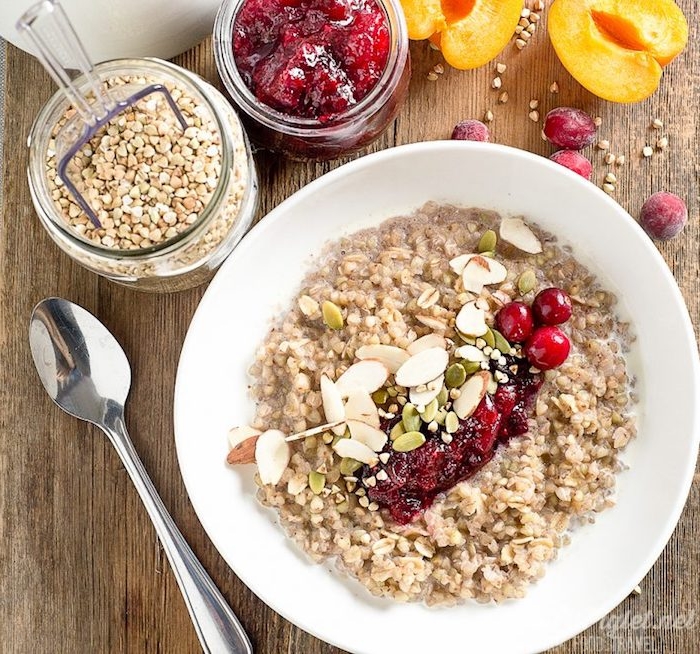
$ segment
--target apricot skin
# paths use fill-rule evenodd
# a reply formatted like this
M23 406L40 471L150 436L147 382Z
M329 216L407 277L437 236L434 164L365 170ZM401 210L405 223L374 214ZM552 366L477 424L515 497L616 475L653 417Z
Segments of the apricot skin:
M424 39L428 38L440 48L447 63L458 69L470 69L480 67L498 56L511 39L518 22L522 8L522 0L401 0L407 24L409 39Z
M688 26L681 10L672 0L657 0L650 2L635 0L555 0L549 9L548 28L553 46L563 65L580 84L599 97L614 102L627 103L640 101L650 96L658 87L662 74L662 67L671 62L686 46L688 35Z

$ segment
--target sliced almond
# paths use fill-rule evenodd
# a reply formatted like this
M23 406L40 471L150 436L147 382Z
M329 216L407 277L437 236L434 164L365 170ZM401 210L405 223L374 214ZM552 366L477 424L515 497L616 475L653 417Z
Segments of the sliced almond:
M286 437L286 441L290 442L303 439L308 437L317 435L329 431L334 431L336 427L342 426L343 430L340 435L345 434L345 420L326 423L291 435Z
M491 374L487 371L481 371L470 377L460 388L460 394L458 398L453 401L453 410L461 420L470 416L477 407L487 392L488 385L491 379Z
M475 301L471 301L464 305L457 315L455 322L456 328L463 334L476 337L481 336L488 331L488 327L485 321L485 315L483 310L477 307Z
M405 363L401 367L395 374L395 379L397 384L408 388L426 384L445 372L448 362L448 354L443 348L437 347L433 347L422 351L414 355Z
M344 438L339 440L333 447L334 451L341 457L354 459L371 466L376 465L378 458L376 453L370 447L357 440Z
M502 219L499 230L501 238L523 251L532 254L537 254L542 252L542 246L539 240L528 226L524 222L520 217Z
M395 373L398 369L411 355L404 349L394 346L379 344L361 346L356 352L356 357L361 360L372 359L376 359L383 363L391 374Z
M276 485L280 480L289 462L291 451L289 444L286 442L284 433L278 430L269 430L262 433L257 439L255 450L255 460L257 464L260 478L263 484L267 484Z
M487 357L482 350L472 345L466 344L455 349L454 352L455 357L469 361L476 362L486 361Z
M476 253L466 253L458 256L449 261L449 266L456 274L461 275L467 265L472 258L479 255Z
M372 359L368 359L353 364L343 373L335 383L336 387L340 393L342 398L347 398L351 390L355 387L359 387L371 394L384 385L389 375L389 371L386 365L378 360Z
M436 334L428 334L418 339L407 346L406 350L410 355L414 355L426 349L438 347L446 350L447 343L446 340L442 335Z
M381 430L363 422L349 419L348 424L352 439L365 445L376 452L381 451L388 440L388 436Z
M339 391L335 383L325 375L322 375L320 382L322 402L325 416L328 422L345 421L345 411L340 391ZM333 433L337 435L342 435L345 430L344 424L341 424L333 428Z
M256 445L258 438L258 434L250 436L234 445L227 455L227 463L231 465L255 463L255 455Z
M473 256L464 269L462 275L463 284L466 290L479 294L485 285L500 283L506 279L507 275L507 269L499 262L494 259L480 256Z
M351 390L345 405L345 416L349 426L350 421L359 421L373 427L378 428L380 424L380 420L377 407L369 393L362 388L356 387Z
M433 330L438 331L446 331L448 326L445 320L431 316L421 315L417 314L415 317L417 321Z
M409 390L409 399L411 403L417 406L424 406L428 404L437 397L444 384L444 375L440 375L439 377L427 383L427 389L422 391L417 391L415 387Z
M248 425L242 425L244 426L235 427L229 430L228 435L229 448L234 448L240 443L254 436L260 435L263 432Z

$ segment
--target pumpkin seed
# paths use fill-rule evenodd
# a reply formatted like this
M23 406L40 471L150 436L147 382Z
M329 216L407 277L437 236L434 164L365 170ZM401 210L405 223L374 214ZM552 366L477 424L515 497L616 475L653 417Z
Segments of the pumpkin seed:
M443 386L437 396L438 405L441 407L447 402L449 398L448 389L444 386Z
M461 364L465 371L468 376L477 372L482 368L480 362L472 361L462 361Z
M489 328L487 331L481 338L483 338L487 345L494 349L495 345L495 337L493 331Z
M434 419L440 426L444 425L446 416L448 412L445 408L440 408L437 413Z
M393 441L395 440L406 431L403 423L404 422L400 421L395 424L393 428L391 429L389 437Z
M410 431L404 434L403 434L393 442L393 450L400 452L409 452L423 445L426 440L425 436L419 431Z
M326 479L325 475L316 471L311 471L309 474L309 486L314 494L319 495L322 491L325 485Z
M342 476L352 476L363 464L359 461L348 457L344 457L340 463L339 469Z
M475 345L476 341L476 338L471 336L466 335L460 332L458 331L460 330L455 330L460 339L466 344L473 345Z
M445 383L448 388L455 388L460 386L465 382L467 375L465 368L461 363L453 363L447 370L445 376Z
M611 418L612 424L618 426L623 424L624 422L624 418L617 412L613 412Z
M376 390L372 395L372 400L378 405L382 405L386 403L389 397L387 390L383 388Z
M495 348L499 350L501 353L506 354L510 352L511 346L509 342L505 338L498 330L493 329L492 331L494 335L495 343Z
M521 295L524 295L531 291L536 287L537 281L534 271L530 270L525 270L519 277L517 282L517 286L519 291Z
M402 420L404 428L404 431L409 432L419 430L421 425L421 418L415 406L410 403L406 403L403 408L402 413Z
M450 411L445 418L445 430L450 434L454 433L458 430L459 426L459 418L455 412Z
M438 403L437 398L435 398L426 405L424 410L421 416L423 422L427 424L434 420L437 413L439 407Z
M330 328L336 330L342 329L344 324L343 317L340 309L337 305L330 301L324 301L322 305L322 314L324 323Z
M497 236L494 230L487 230L481 237L478 244L477 249L479 253L492 252L495 250L497 242Z
M493 258L495 257L495 251L489 250L485 251L480 253L480 254L482 257Z
M348 501L345 500L336 506L336 510L341 514L347 513L350 507Z

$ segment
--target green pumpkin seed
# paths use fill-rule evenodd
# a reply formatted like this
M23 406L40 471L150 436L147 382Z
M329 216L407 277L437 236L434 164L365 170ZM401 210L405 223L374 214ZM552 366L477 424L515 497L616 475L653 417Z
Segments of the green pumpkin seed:
M404 434L403 434L393 442L393 449L398 452L409 452L423 445L426 440L425 436L419 431L410 431Z
M463 334L457 330L456 331L456 332L459 337L465 344L474 345L475 345L476 341L476 338Z
M437 396L438 405L441 407L445 405L449 398L448 389L444 386L443 386Z
M537 280L534 271L530 270L525 270L519 277L517 282L517 286L519 291L521 295L524 295L531 291L535 288L537 284Z
M442 408L440 409L439 409L434 419L440 426L444 425L446 416L448 412L447 411L446 409Z
M481 369L481 364L478 362L469 361L463 360L461 364L465 371L467 375L471 375L475 373Z
M460 387L465 382L467 375L465 368L461 363L455 363L450 365L445 374L445 383L448 388L453 388Z
M419 430L422 422L421 417L414 404L406 403L403 408L402 413L402 420L405 432L409 432Z
M482 257L493 258L495 257L495 251L489 250L485 251L480 253L480 254Z
M323 322L330 328L336 330L342 329L344 324L343 318L341 310L337 305L330 301L324 301L322 305Z
M308 484L313 493L317 495L321 493L325 485L326 479L325 475L316 471L309 472Z
M454 433L458 430L459 426L459 419L456 413L451 411L452 412L447 413L445 420L445 430L450 434Z
M383 388L376 391L372 394L372 398L376 405L382 405L386 403L389 397L389 395L386 389Z
M348 502L344 500L339 504L336 506L336 510L341 514L347 513L350 507Z
M497 242L497 236L494 230L487 230L481 237L478 244L477 249L479 253L492 252L495 250Z
M495 341L495 348L499 350L501 353L506 354L510 352L511 346L509 342L505 338L499 331L494 329L492 331L494 335Z
M403 423L404 422L400 421L394 425L390 432L389 439L393 441L395 440L406 431Z
M357 470L361 468L363 464L357 460L350 458L346 457L341 460L339 468L340 472L342 476L352 476Z
M435 398L426 405L424 410L421 415L422 421L426 423L430 423L435 417L439 408L437 398Z
M491 329L487 329L489 330L480 338L483 338L487 345L494 349L495 346L495 337L493 332Z

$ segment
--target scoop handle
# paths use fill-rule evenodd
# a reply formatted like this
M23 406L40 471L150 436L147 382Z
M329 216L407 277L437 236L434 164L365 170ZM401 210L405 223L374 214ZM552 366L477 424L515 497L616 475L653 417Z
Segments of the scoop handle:
M82 43L78 37L63 8L56 0L42 0L29 8L19 19L16 24L17 31L33 46L41 63L83 119L86 124L93 125L107 114L114 105L94 74L92 64ZM79 75L83 75L87 81L86 91L92 93L95 102L89 101L74 81Z
M113 414L109 424L100 425L114 446L133 482L153 523L181 591L200 643L205 654L254 654L250 642L241 624L187 543L163 504L133 446L126 429L122 414Z

